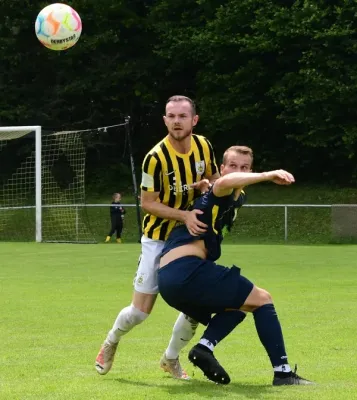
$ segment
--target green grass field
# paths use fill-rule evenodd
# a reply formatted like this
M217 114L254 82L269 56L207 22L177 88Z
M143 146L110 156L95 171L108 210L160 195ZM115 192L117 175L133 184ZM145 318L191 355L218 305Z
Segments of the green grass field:
M75 400L152 399L310 399L357 399L357 352L356 348L357 294L357 246L224 245L222 262L241 266L245 275L272 293L283 327L290 363L297 363L300 375L319 383L312 387L286 387L275 388L271 386L272 373L268 359L257 337L251 316L216 348L216 356L231 375L232 383L225 388L206 381L199 370L194 370L187 360L188 346L181 355L182 363L193 379L189 382L175 381L163 373L158 366L159 359L168 342L177 313L159 299L150 318L126 336L121 343L118 356L111 372L105 376L96 375L93 364L100 345L120 309L130 303L133 278L140 248L137 244L109 245L86 245L15 243L0 243L1 318L0 339L0 400L55 399Z

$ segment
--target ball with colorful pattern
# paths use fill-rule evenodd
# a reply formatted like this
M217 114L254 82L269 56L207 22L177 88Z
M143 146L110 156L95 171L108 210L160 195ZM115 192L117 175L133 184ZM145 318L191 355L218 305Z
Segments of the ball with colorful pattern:
M46 47L52 50L65 50L73 46L78 40L81 34L82 28L82 24L81 19L77 12L71 7L65 4L60 3L56 3L47 6L41 10L36 19L35 28L36 35L39 41Z

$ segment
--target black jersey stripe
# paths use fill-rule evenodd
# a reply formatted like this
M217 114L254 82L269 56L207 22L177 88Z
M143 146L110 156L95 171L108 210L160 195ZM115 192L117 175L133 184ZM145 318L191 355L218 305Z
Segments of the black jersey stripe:
M159 195L159 199L161 203L163 201L165 196L165 192L162 190L161 190Z
M168 150L164 142L162 142L160 146L161 149L163 153L165 162L166 162L167 171L165 172L170 172L173 171L173 166L171 158ZM164 172L166 171L162 171Z
M155 167L154 174L154 181L155 185L157 185L158 182L160 182L160 186L155 186L154 190L157 192L161 190L163 182L162 181L162 177L160 172L162 168L161 167L161 162L159 157L157 153L155 153L157 152L153 153L153 157L157 160L157 163Z
M156 218L156 219L154 223L152 225L148 231L148 237L151 238L155 229L155 228L159 227L163 220L163 218L157 217Z
M212 174L213 176L216 172L217 174L217 168L214 161L215 161L215 159L213 149L211 143L206 139L208 138L204 138L208 146L209 150L209 156L211 164L211 168Z
M175 157L177 158L181 180L181 183L183 187L187 186L187 179L185 167L183 159L179 157ZM180 208L184 205L186 209L186 207L188 199L188 190L183 190L182 195L181 203L179 208Z
M194 135L193 136L193 137L197 146L197 147L199 151L200 156L200 160L205 160L203 147L198 137Z
M143 219L143 230L144 232L150 220L150 215L148 214L146 214Z
M147 172L149 168L151 154L148 154L145 158L143 166L143 171Z
M159 236L159 240L163 240L164 241L166 240L166 236L170 221L168 220L164 222L163 222L161 226Z
M196 182L197 180L197 174L196 170L195 157L194 152L192 152L189 159L190 163L191 169L193 180L193 182Z
M173 165L169 152L167 148L163 143L161 147L165 160L167 164L167 172L172 172L173 170ZM172 208L174 208L176 198L173 191L171 191L169 197L168 206ZM175 184L174 180L175 174L171 174L168 176L170 185L175 186Z
M197 177L196 164L195 155L193 151L189 158L190 164L190 166L192 174L193 179L193 183L197 182ZM201 192L199 190L195 189L193 198L195 199L201 196Z
M160 174L161 168L161 163L158 155L157 152L152 152L147 155L144 160L143 167L143 172L148 174L153 177L154 185L153 189L155 192L159 192L162 185L161 172ZM149 188L143 185L141 185L142 190L147 191L149 190Z
M145 157L143 165L143 172L147 172L148 171L151 157L151 154L149 154ZM148 191L148 188L145 186L141 185L142 190L147 191Z

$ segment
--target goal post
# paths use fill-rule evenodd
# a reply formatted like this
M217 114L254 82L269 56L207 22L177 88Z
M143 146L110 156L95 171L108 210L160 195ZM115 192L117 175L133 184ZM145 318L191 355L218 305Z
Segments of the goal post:
M101 202L108 201L108 210L112 193L126 190L131 186L129 176L132 176L135 197L137 197L137 191L134 162L132 153L130 133L130 117L120 124L83 130L49 132L38 126L0 127L0 240L11 241L59 242L78 243L96 243L107 234L107 228L102 227L100 232L93 231L98 227L95 214L88 212L87 205L87 179L91 185L89 195L97 186ZM98 159L103 160L114 160L116 170L119 177L125 174L127 183L123 185L120 179L115 178L110 180L103 178L103 166L96 169ZM135 220L130 217L131 230L135 230L137 223L140 232L141 221L139 204L137 203ZM108 143L112 143L112 139L116 144L116 152L112 153L111 158L107 157ZM102 217L107 225L107 216L101 212ZM125 149L129 145L129 158L127 151L124 162ZM119 156L122 151L122 160ZM104 168L104 174L108 170Z
M35 186L36 220L36 242L42 242L42 131L40 126L35 127Z
M131 133L130 116L129 116L125 118L126 126L126 135L129 149L129 153L131 170L133 185L133 192L135 200L136 212L136 216L138 227L138 243L140 243L142 234L141 221L140 204L139 199L139 195L137 182L135 168L135 164L133 155L132 144Z

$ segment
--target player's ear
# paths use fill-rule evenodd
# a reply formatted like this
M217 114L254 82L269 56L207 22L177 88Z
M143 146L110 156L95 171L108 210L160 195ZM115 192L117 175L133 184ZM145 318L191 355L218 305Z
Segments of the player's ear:
M221 164L220 169L220 174L222 175L224 167L224 164Z
M193 118L193 126L196 126L199 120L199 116L197 115L196 114Z

